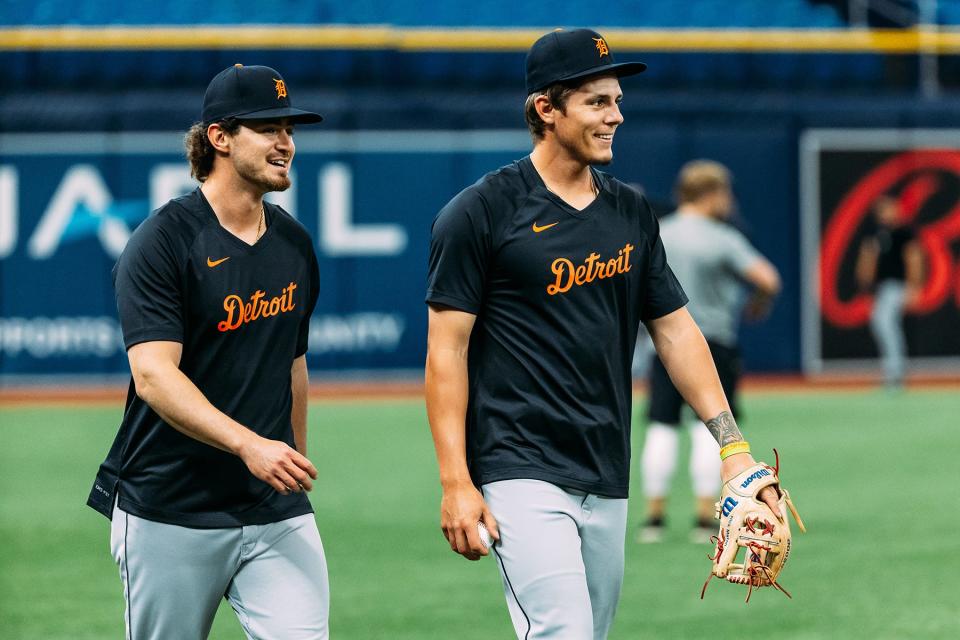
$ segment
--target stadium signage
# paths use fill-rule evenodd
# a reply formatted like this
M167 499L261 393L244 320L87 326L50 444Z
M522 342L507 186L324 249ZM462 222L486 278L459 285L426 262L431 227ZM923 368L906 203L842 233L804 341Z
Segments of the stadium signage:
M137 225L155 208L197 187L183 157L181 132L149 133L0 134L0 292L0 343L0 378L48 375L126 375L128 368L115 310L111 270ZM308 365L313 371L398 372L421 369L426 335L426 313L423 301L430 222L450 197L484 172L507 163L530 150L527 131L477 131L351 131L298 133L293 188L267 197L298 219L315 239L320 271L320 298L310 323ZM247 292L225 301L224 313L216 320L232 330L244 318L282 310L297 301L298 290L292 294L269 290L252 303ZM230 268L215 254L210 268Z
M923 278L919 293L905 311L904 326L912 370L940 370L960 364L960 334L954 330L960 320L960 198L960 130L810 130L801 139L803 251L803 321L802 348L804 369L809 372L876 368L877 349L869 325L875 294L858 286L854 271L862 242L874 230L873 206L881 197L893 197L899 204L902 216L913 229L923 254Z
M116 198L107 185L103 171L96 164L78 163L67 167L44 207L37 223L28 233L26 251L30 259L43 260L52 258L63 243L89 236L95 236L104 251L114 259L120 255L135 226L153 209L197 187L185 164L160 164L148 168L146 186L149 200ZM350 201L352 175L348 166L339 161L321 165L317 178L322 186L323 199L318 211L318 226L322 233L320 249L332 256L371 256L394 255L402 253L407 243L406 231L398 225L358 225L354 223ZM0 165L0 259L9 257L17 247L21 225L21 180L17 165ZM269 198L296 216L298 208L294 193L274 194Z

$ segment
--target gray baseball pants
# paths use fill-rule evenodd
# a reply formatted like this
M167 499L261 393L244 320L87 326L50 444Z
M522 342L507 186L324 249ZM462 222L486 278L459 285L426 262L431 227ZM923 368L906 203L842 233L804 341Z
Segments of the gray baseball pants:
M905 302L905 285L901 280L884 280L877 287L870 323L882 360L885 384L895 386L902 383L906 367L906 342L902 325Z
M518 638L524 640L601 640L606 638L614 618L623 579L627 500L599 496L562 488L547 482L529 479L515 479L484 484L482 488L484 497L499 525L500 541L492 550L498 561L509 611Z
M228 599L249 639L319 640L328 638L329 589L325 556L313 513L268 524L216 529L199 529L155 522L130 515L115 506L111 526L111 552L119 567L124 589L126 634L127 640L183 640L202 639L208 637L220 599Z

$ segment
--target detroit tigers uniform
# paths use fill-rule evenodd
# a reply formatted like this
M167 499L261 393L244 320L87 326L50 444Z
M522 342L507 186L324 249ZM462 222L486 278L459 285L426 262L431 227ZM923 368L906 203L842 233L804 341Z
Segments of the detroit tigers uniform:
M459 194L440 212L433 225L426 302L476 314L468 352L469 402L466 419L467 461L473 481L481 490L500 527L501 541L494 547L513 624L519 638L604 638L612 621L621 585L630 460L631 356L640 322L661 317L685 305L686 297L667 264L655 217L641 194L602 172L591 169L598 195L588 207L577 211L547 189L528 156L491 173Z
M128 638L206 638L219 601L227 595L249 638L325 638L328 600L325 556L306 493L281 494L251 474L240 458L189 437L169 425L137 395L131 379L123 420L107 457L99 470L87 504L112 519L111 545L124 585ZM200 188L158 209L135 231L113 271L120 320L126 348L148 341L171 341L183 344L180 369L217 408L264 437L294 445L291 421L291 365L307 348L309 320L318 296L318 268L311 241L304 228L279 207L265 203L266 233L250 246L222 228Z

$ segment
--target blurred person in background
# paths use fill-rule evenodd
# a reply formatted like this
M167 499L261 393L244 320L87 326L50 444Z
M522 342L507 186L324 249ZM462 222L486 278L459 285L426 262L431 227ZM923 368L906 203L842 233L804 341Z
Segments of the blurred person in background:
M642 194L593 166L612 162L614 136L622 122L620 77L644 71L643 63L616 63L604 37L588 29L549 32L534 43L527 56L526 120L535 144L530 155L488 174L453 198L438 214L432 228L427 291L429 325L425 383L427 411L436 451L441 486L440 527L451 550L472 561L492 552L497 559L509 611L518 639L606 639L615 614L623 580L629 480L632 388L631 359L640 323L644 322L671 377L718 442L734 451L714 468L728 480L755 463L731 414L705 340L685 307L687 299L666 261L657 221ZM760 496L775 508L777 492L771 485ZM489 530L493 546L485 544L477 523Z
M739 417L737 389L742 367L737 343L739 319L744 309L744 286L753 290L746 304L746 313L751 319L765 316L782 285L776 268L753 247L743 234L727 222L736 208L729 171L719 163L707 160L688 162L680 171L675 188L679 209L661 220L661 236L669 264L690 300L687 307L705 337L733 416ZM684 401L659 357L654 353L649 367L648 424L641 458L643 489L647 500L645 521L638 533L638 541L645 543L661 542L664 536L666 503L673 474L677 465L679 438ZM689 465L696 502L692 542L706 542L716 531L714 505L720 490L720 461L718 444L701 421L693 417L689 423L691 450Z
M124 585L127 638L164 640L208 637L220 600L228 599L248 638L327 639L329 595L326 561L308 492L318 472L307 456L307 352L310 317L318 298L318 266L310 235L286 211L263 200L264 194L290 188L294 125L319 122L320 115L292 107L284 78L270 67L234 65L214 76L205 93L200 121L187 132L185 142L192 175L201 183L197 189L158 208L133 234L113 270L119 316L132 375L123 420L107 457L99 470L87 504L111 519L111 549Z
M922 287L923 275L923 252L912 227L903 217L899 202L894 198L886 196L878 199L874 206L875 231L862 241L855 268L857 284L862 290L874 292L870 324L882 361L884 383L887 388L898 389L902 387L906 369L907 349L902 323L904 309L915 301Z

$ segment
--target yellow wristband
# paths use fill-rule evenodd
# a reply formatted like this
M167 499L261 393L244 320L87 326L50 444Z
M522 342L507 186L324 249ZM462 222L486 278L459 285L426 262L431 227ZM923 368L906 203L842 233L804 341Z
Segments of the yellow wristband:
M750 444L746 441L736 441L738 442L731 443L721 448L720 453L721 461L732 455L740 453L750 453Z

